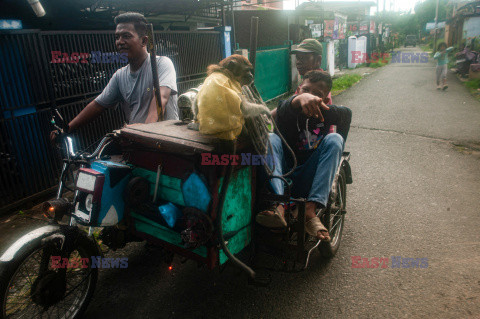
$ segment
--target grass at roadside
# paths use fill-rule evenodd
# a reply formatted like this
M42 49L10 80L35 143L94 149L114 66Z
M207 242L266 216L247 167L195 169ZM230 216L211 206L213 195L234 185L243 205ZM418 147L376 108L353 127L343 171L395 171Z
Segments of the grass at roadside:
M433 50L427 45L420 45L420 49L425 52L429 52Z
M361 80L362 76L358 74L345 74L347 75L340 76L340 77L333 80L332 95L333 96L337 95L349 88Z
M468 88L468 89L473 96L478 100L480 100L480 93L478 90L480 87L480 79L475 79L468 81L462 83Z
M369 67L373 68L377 68L382 67L388 64L389 62L389 61L388 59L385 63L383 62L381 61L383 60L379 60L378 62L371 63L370 62Z

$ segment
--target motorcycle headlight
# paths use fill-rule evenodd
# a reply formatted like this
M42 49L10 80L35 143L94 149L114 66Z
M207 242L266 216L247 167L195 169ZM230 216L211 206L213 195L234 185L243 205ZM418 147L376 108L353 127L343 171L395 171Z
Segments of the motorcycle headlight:
M93 207L93 194L88 194L85 200L85 209L90 213L92 211Z
M95 170L87 168L80 168L78 173L76 185L76 189L78 193L75 206L74 216L80 219L81 223L87 224L97 219L101 205L102 193L105 179L105 175Z
M101 199L102 190L105 178L105 175L99 172L92 169L84 168L80 168L78 174L76 188L80 191L93 195L93 202Z

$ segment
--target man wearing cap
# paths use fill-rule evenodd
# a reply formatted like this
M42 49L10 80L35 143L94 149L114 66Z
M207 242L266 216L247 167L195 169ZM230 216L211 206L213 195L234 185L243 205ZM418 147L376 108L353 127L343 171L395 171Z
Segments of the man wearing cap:
M291 53L296 55L296 66L299 73L302 77L309 71L314 70L319 70L323 71L320 66L321 66L323 47L321 43L315 39L304 39L296 49L291 51ZM330 92L324 104L332 104L331 94ZM298 92L299 88L297 88L296 95Z
M321 66L323 47L321 43L315 39L305 39L299 44L297 48L291 51L291 54L296 54L296 66L299 73L302 78L308 72L312 70L318 70L323 71L320 66ZM327 105L333 104L330 92L324 102ZM276 118L277 109L275 108L271 113L274 118ZM295 93L295 94L299 94L299 86Z

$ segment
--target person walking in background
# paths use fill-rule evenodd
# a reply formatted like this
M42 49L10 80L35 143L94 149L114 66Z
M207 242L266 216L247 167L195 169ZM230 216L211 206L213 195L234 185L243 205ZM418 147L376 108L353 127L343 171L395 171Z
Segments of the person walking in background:
M436 74L436 78L437 90L441 89L445 90L449 87L446 83L447 79L448 53L453 50L453 46L448 48L446 44L442 42L438 46L437 51L434 56L437 61Z

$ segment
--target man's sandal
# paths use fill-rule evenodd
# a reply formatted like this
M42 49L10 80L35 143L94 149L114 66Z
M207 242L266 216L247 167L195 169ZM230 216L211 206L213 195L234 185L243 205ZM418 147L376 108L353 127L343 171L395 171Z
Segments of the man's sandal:
M305 229L308 234L318 239L317 234L320 231L324 237L325 238L321 240L326 242L330 242L330 237L328 231L317 216L307 221L305 225Z
M256 222L261 225L268 228L283 228L287 226L287 222L278 210L276 206L271 208L263 211L256 215Z

